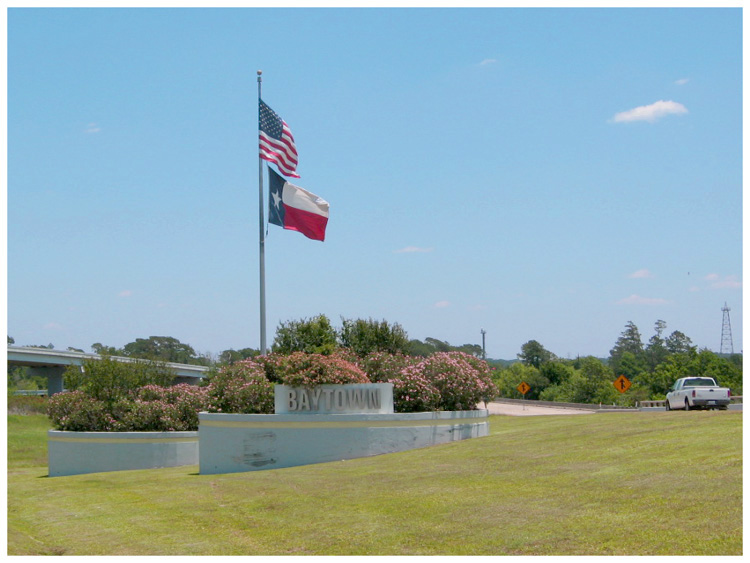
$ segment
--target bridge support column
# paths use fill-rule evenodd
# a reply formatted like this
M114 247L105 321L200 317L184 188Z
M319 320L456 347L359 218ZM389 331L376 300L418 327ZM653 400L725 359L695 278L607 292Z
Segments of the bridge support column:
M66 368L63 366L52 366L50 367L29 367L27 368L30 374L38 376L45 376L47 379L47 384L48 396L58 393L63 391L64 380L63 375Z

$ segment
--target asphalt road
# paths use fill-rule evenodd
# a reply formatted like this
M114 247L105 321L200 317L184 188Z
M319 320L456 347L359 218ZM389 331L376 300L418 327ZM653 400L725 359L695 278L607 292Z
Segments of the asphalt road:
M593 414L600 412L617 413L618 411L600 411L571 408L538 406L514 404L491 402L487 407L490 415L528 416L549 415L566 415ZM664 407L639 408L641 412L657 411L661 412L666 410ZM729 410L733 410L742 411L742 404L733 404L729 406ZM480 403L479 408L485 408L484 403ZM632 411L619 411L620 412L634 412Z
M569 415L592 414L596 411L571 408L547 407L490 402L487 407L489 414L494 415L525 416L552 415Z

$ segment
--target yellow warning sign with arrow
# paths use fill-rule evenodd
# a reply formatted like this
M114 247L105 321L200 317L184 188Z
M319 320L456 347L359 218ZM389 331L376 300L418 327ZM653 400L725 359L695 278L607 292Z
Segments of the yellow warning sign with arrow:
M629 379L624 376L625 375L621 375L614 381L613 385L617 388L616 389L622 393L626 392L632 385Z

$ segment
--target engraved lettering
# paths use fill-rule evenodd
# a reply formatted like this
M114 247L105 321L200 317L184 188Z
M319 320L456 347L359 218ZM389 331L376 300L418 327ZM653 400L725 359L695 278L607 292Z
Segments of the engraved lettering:
M334 392L334 408L338 410L344 410L346 403L346 395L344 389L336 389Z
M300 389L298 397L299 403L299 410L310 410L310 406L309 402L308 391L307 389Z
M320 397L322 391L320 388L316 388L312 390L311 395L311 409L314 410L319 410L319 406L318 405Z
M297 410L296 389L292 388L288 390L287 402L288 404L288 410L293 411Z
M351 389L349 396L349 408L354 408L356 407L361 408L365 408L365 394L363 389L359 388L355 389Z
M380 388L370 388L366 391L368 391L368 407L372 409L381 409L381 397Z
M326 409L331 411L331 395L333 391L332 389L323 389L323 393L325 394L326 405Z

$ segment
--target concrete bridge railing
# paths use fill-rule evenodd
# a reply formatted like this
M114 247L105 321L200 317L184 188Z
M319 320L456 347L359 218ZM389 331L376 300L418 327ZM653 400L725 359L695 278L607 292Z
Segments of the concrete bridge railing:
M28 368L36 375L46 376L48 382L47 393L51 395L63 391L63 374L66 368L71 365L83 365L84 360L101 359L101 355L79 352L54 350L50 349L8 346L7 355L8 366L24 366ZM164 364L175 373L175 383L187 383L196 384L205 376L209 369L205 366L173 363ZM126 357L112 356L111 359L124 362L134 362L138 359Z

